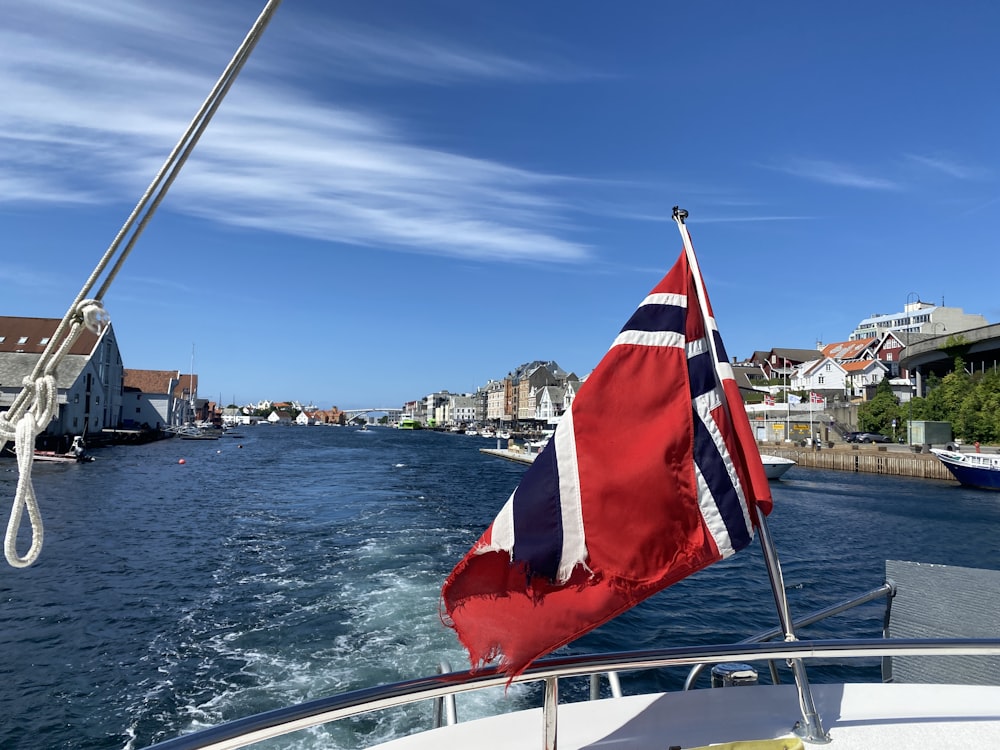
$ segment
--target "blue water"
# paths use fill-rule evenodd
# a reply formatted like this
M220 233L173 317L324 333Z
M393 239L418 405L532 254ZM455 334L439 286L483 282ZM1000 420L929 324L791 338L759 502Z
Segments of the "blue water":
M91 465L36 465L35 484L46 525L42 558L28 570L0 570L0 747L5 749L132 750L211 724L336 692L433 673L443 658L459 669L468 663L452 632L441 625L438 608L440 584L513 490L525 467L478 453L489 440L439 433L316 427L257 427L218 441L179 441L103 449ZM770 518L794 612L800 614L881 584L886 558L993 568L1000 562L1000 497L948 483L793 468L775 487L776 510ZM626 649L736 640L775 623L773 600L756 546L667 590L572 645L572 650ZM263 747L296 750L355 747L428 723L428 708L423 706L274 740ZM458 703L462 718L524 706L537 699L532 687L468 697ZM871 605L838 622L848 635L878 636L882 607ZM623 677L625 691L680 685L685 672L664 671ZM16 480L13 462L0 463L0 495L9 503ZM877 666L861 666L865 677L877 678ZM806 634L821 637L833 631L817 627Z

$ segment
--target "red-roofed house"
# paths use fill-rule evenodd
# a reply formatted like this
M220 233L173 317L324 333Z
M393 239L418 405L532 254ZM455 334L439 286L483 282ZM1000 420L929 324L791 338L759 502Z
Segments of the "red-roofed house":
M122 360L113 327L109 324L99 336L85 329L56 368L58 413L46 427L46 435L63 436L100 432L104 428L117 426L120 417L123 382ZM30 376L60 323L60 319L13 317L0 317L0 412L10 407L21 390L24 377Z

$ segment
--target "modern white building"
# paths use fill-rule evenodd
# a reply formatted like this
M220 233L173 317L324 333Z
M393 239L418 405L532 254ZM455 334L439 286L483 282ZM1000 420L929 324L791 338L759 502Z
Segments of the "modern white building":
M978 314L966 314L962 308L939 306L918 300L905 304L902 312L887 314L875 314L861 321L850 336L850 340L869 338L879 338L887 331L907 332L934 335L944 335L989 325L985 317Z

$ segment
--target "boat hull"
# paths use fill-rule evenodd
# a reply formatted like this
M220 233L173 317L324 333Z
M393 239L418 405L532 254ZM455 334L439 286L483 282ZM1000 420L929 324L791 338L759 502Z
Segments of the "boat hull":
M981 454L968 454L940 449L930 449L960 483L966 486L982 489L1000 490L1000 456Z
M768 479L778 480L793 466L797 463L793 460L776 456L766 455L761 454L761 459Z

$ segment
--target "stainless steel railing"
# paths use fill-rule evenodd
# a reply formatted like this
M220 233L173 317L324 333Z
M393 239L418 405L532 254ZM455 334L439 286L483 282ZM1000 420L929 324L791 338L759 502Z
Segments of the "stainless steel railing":
M895 592L895 585L891 580L880 586L858 596L816 611L794 620L793 624L796 629L813 624L878 599L886 598L886 608L888 613L891 598ZM782 635L780 626L751 635L738 643L755 643L768 641ZM688 690L692 689L700 675L709 664L703 663L694 666L690 671L685 681L683 689ZM771 678L774 684L779 684L780 680L774 662L769 662Z
M546 681L544 726L546 742L555 737L557 716L556 695L559 679L603 673L738 661L743 662L798 659L829 659L915 656L1000 655L1000 638L978 639L890 639L866 639L799 641L775 643L742 643L711 646L684 647L545 659L536 663L512 681L516 683ZM506 684L509 678L490 668L474 673L464 671L400 682L323 698L245 718L156 744L149 750L232 750L313 726L375 711Z

